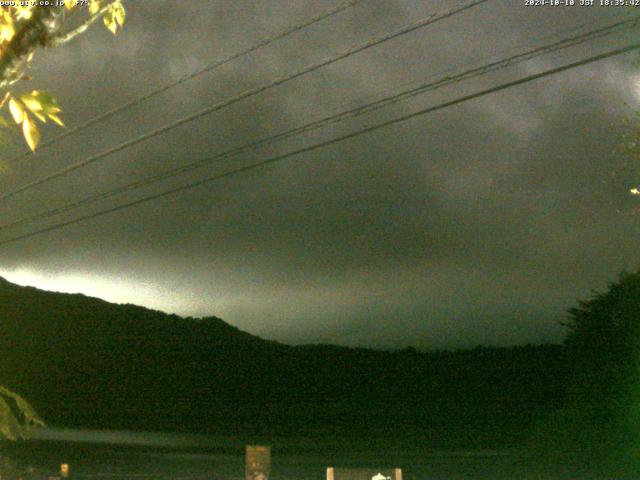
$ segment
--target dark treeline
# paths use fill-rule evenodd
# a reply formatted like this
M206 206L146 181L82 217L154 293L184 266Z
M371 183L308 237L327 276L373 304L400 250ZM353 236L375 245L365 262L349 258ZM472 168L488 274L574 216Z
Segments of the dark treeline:
M568 374L562 406L537 425L528 441L530 451L549 462L584 467L605 467L606 476L596 478L623 478L610 472L632 472L632 478L640 478L640 271L634 274L624 273L603 292L594 292L590 299L578 302L578 306L569 310L568 333L564 343Z
M250 336L216 318L186 319L131 305L116 305L84 296L45 292L1 281L0 286L0 382L25 395L50 425L72 427L182 431L228 434L290 434L301 435L335 433L371 437L420 438L434 447L509 447L523 442L531 428L562 405L568 375L565 349L558 345L527 346L508 348L480 348L451 352L420 353L410 348L393 352L325 346L292 347Z
M439 448L511 448L526 463L556 475L564 468L568 478L639 478L640 468L640 273L622 275L604 292L595 294L568 311L566 340L562 344L503 348L479 348L451 352L381 351L321 345L294 347L266 341L235 329L217 318L187 319L131 305L116 305L84 296L45 292L0 281L0 382L26 396L51 426L198 432L226 435L279 435L312 438L373 439Z

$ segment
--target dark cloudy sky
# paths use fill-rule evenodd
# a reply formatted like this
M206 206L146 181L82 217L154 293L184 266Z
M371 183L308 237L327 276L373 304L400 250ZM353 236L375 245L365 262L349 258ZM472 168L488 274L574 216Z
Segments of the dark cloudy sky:
M429 348L519 344L561 340L566 309L594 289L601 289L622 270L640 267L640 215L630 215L634 200L628 192L633 179L611 180L622 159L612 151L640 103L640 56L632 53L533 82L177 195L1 247L0 274L10 280L54 290L80 292L118 302L129 302L187 315L216 315L250 333L287 342L319 342L386 347L412 345ZM452 18L371 49L102 160L89 167L0 203L2 223L60 205L397 92L451 70L458 71L567 36L578 27L593 28L640 12L631 8L526 7L523 0L494 0ZM37 52L32 81L22 89L45 88L59 98L67 124L72 127L335 5L331 0L185 1L134 0L126 2L128 17L124 31L115 38L100 25L64 48ZM363 0L359 5L262 50L169 91L144 104L9 167L0 180L5 192L147 131L410 22L464 3L459 1ZM550 55L489 76L454 85L369 115L252 153L77 211L85 214L327 138L633 41L633 36L617 35ZM71 217L67 215L0 233L2 239ZM18 137L6 150L7 159L24 149ZM44 139L60 133L47 128Z

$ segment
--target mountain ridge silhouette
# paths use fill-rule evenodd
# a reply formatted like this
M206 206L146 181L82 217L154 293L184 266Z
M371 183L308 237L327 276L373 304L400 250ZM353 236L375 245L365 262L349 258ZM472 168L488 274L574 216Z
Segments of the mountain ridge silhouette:
M434 445L450 443L457 446L493 446L514 441L561 401L565 371L563 346L547 345L431 352L419 352L412 348L390 351L322 345L292 346L261 338L242 331L214 316L198 319L170 314L130 304L115 304L84 295L42 291L33 287L21 287L0 277L0 382L26 396L52 426L234 434L238 433L295 435L337 432L343 435L388 435L390 431L428 438Z

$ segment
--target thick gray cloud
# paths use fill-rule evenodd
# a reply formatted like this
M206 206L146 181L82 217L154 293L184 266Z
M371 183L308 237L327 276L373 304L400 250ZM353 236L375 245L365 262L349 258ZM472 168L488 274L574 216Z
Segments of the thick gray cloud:
M558 324L568 307L614 278L620 270L638 268L640 217L627 214L632 202L623 183L610 181L620 157L612 151L624 129L620 120L631 115L639 103L637 54L629 54L517 87L180 194L2 247L0 273L14 280L59 290L80 291L118 302L133 302L187 315L216 315L249 332L288 342L328 342L353 345L443 347L558 341L564 332ZM634 13L632 9L565 7L524 7L524 2L496 1L357 55L215 113L0 204L3 223L113 187L371 101L446 72L457 71L566 36L581 26L599 26ZM128 24L117 37L98 27L66 47L41 53L34 66L35 84L57 94L71 127L330 7L331 2L165 2L138 0L128 3ZM171 121L407 23L461 3L365 0L360 5L265 49L173 89L136 108L11 166L0 183L6 191ZM122 202L299 147L626 43L633 37L617 35L531 61L508 70L446 88L384 110L209 167L116 199ZM77 212L88 213L115 204L113 199ZM5 238L35 228L31 226L0 233ZM7 153L8 158L23 148L18 141Z

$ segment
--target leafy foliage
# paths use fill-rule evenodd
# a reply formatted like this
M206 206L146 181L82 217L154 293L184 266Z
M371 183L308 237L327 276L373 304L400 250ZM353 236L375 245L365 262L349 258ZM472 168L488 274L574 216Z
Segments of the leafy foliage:
M623 273L615 283L611 283L605 293L594 292L589 300L579 302L577 307L570 309L569 331L565 341L569 374L563 408L556 412L535 433L536 441L541 445L545 456L554 455L577 464L610 465L627 464L637 468L640 458L640 272L632 274Z
M44 422L26 400L19 395L4 387L0 386L0 436L12 440L28 437L29 428L33 426L44 426Z
M41 90L35 90L25 93L15 93L13 88L19 80L27 80L26 71L33 58L36 45L59 46L71 40L83 32L101 16L106 27L114 34L125 24L125 10L121 0L106 2L99 0L92 0L85 2L67 1L64 8L55 6L36 6L34 2L15 2L15 5L0 7L0 62L3 66L0 82L8 89L0 101L0 110L7 109L16 126L20 127L24 138L31 151L35 150L40 140L40 132L38 122L45 123L49 120L62 127L64 125L59 115L61 110L55 98L50 94ZM29 403L19 395L0 385L0 437L14 440L27 435L29 427L44 424ZM69 30L67 13L83 3L89 16ZM57 21L48 19L46 28L41 25L50 13L55 12ZM7 128L11 125L0 113L0 127ZM37 33L41 30L47 34Z
M122 28L124 24L126 13L124 7L120 1L113 2L105 13L103 18L104 24L115 36L117 32L118 27ZM93 8L96 13L100 8L100 2L95 0L91 3L90 10Z
M16 124L21 125L24 137L29 147L34 151L40 139L40 134L36 123L34 117L44 123L49 119L60 126L64 126L62 121L57 114L61 111L56 101L49 93L35 90L30 93L24 94L17 98L13 97L9 97L9 109L12 117Z
M579 306L570 310L571 319L568 325L570 331L565 342L571 353L572 369L574 376L573 390L584 394L582 401L599 404L610 401L613 397L623 396L630 400L629 396L635 394L634 385L639 381L640 365L640 272L633 274L623 273L617 282L610 284L607 293L594 293L590 300L580 302Z
M0 109L7 107L16 125L21 128L24 139L31 150L35 150L40 140L40 134L38 122L45 123L50 120L62 127L63 123L59 116L61 110L54 97L44 91L36 90L23 94L16 94L9 89L0 103ZM107 2L103 0L89 0L84 2L66 1L65 6L67 13L83 4L87 12L87 17L83 22L70 29L66 28L69 19L64 14L62 21L58 22L54 32L49 32L49 37L40 39L40 43L46 46L57 46L63 44L81 34L101 16L107 29L114 34L124 25L126 13L122 0ZM0 79L11 85L15 85L18 80L27 80L25 72L33 57L33 51L21 51L12 43L18 32L26 28L38 28L30 23L38 9L63 7L35 6L30 2L24 5L17 1L15 6L0 6L0 57L21 55L25 57L20 66L20 72L11 72L12 79L4 78ZM10 123L0 116L0 126L8 127Z

